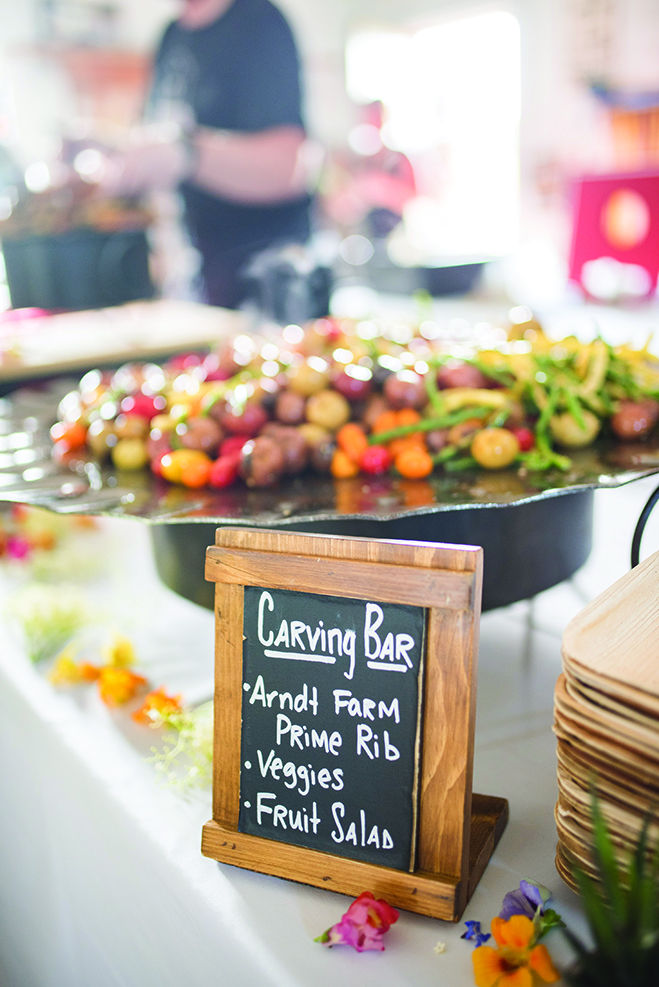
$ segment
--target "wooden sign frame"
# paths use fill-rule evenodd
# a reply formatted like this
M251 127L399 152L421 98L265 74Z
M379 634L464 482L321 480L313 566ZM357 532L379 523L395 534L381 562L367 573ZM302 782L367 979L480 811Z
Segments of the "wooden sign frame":
M213 787L213 819L203 827L202 854L222 862L355 896L366 890L396 906L449 921L458 921L482 874L509 818L506 799L472 794L472 780L478 641L482 583L482 548L271 531L258 529L218 528L215 545L206 551L206 579L215 583L216 640ZM416 870L410 873L237 831L240 803L243 633L243 602L245 585L386 603L410 604L427 610L416 842Z

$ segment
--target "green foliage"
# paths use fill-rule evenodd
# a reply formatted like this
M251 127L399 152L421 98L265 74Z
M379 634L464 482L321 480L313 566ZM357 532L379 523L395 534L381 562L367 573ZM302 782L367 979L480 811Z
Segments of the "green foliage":
M565 924L560 915L553 908L547 908L541 915L539 909L534 921L536 928L536 941L540 941L546 934L554 928L565 928Z
M34 663L55 655L90 618L84 597L75 587L65 585L49 586L37 583L29 583L12 594L7 601L5 612L9 618L18 624L22 632L29 657Z
M213 731L213 702L207 702L194 709L185 708L179 711L167 714L161 724L176 732L165 737L165 744L161 751L152 748L152 756L148 760L154 764L163 781L170 787L182 793L186 793L195 788L209 787L212 779Z
M598 877L597 883L579 869L574 869L594 946L590 949L567 928L564 933L577 954L576 966L564 974L565 981L572 987L657 987L659 980L659 841L653 849L649 845L648 834L652 813L646 817L637 843L626 864L621 867L616 860L614 846L597 799L593 794L592 811L594 842L593 855Z

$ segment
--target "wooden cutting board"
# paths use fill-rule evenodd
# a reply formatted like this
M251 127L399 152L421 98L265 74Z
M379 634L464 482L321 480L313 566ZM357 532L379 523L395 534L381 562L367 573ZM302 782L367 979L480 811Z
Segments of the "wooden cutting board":
M563 648L567 655L597 675L607 677L659 699L659 582L659 551L620 579L588 605L570 623L563 634Z

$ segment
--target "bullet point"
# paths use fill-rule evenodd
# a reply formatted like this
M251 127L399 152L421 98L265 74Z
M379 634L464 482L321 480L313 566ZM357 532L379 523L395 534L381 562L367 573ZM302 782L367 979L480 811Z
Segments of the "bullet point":
M251 809L251 804L249 801L245 801L244 803L244 807L249 809L250 807Z
M248 683L244 683L243 687L244 691L248 691L250 690L250 686Z
M247 760L247 761L244 762L244 767L249 770L252 766L251 762Z

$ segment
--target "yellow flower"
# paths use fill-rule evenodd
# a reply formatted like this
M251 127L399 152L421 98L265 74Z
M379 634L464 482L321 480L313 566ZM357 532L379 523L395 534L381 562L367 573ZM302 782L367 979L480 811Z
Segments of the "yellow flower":
M134 648L131 642L126 638L116 634L113 644L104 650L104 654L107 660L107 665L116 668L126 668L130 667L136 663L136 657Z
M477 947L472 954L476 987L532 987L539 983L554 983L560 978L544 945L534 945L535 933L533 922L526 915L514 915L507 921L496 916L491 923L492 934L497 944L497 949L487 946Z
M71 646L67 646L57 657L54 664L47 677L52 684L56 686L62 686L75 685L83 681L78 664L74 660L75 649Z
M58 655L52 668L48 675L49 681L56 686L72 686L95 681L99 677L100 669L88 662L82 662L78 663L74 661L75 646L71 643Z
M102 700L107 706L114 706L121 705L132 699L140 686L146 685L146 678L132 673L129 669L106 666L100 670L98 681L99 694Z

